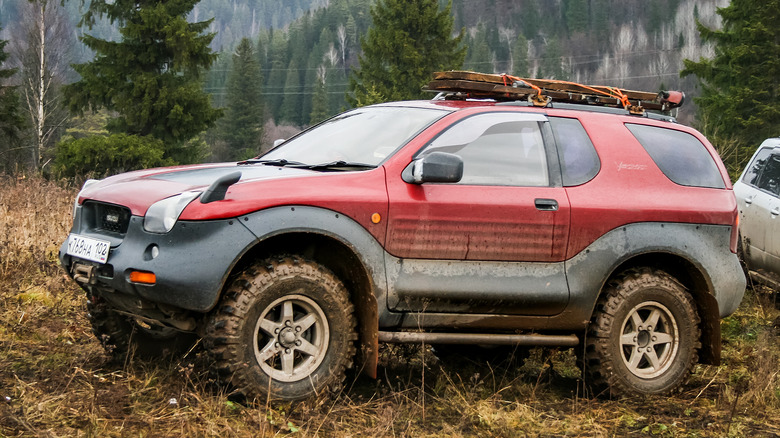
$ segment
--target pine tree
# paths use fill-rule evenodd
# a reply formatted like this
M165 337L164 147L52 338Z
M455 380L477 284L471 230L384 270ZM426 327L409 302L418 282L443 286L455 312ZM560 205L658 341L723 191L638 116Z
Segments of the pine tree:
M211 106L208 95L202 90L201 78L203 70L211 65L217 56L208 47L215 34L204 34L211 21L187 23L187 16L199 0L92 0L82 20L87 26L102 16L120 24L120 41L108 41L87 34L80 39L97 54L93 61L73 66L82 78L64 89L72 111L81 112L87 109L105 108L119 113L109 121L108 127L111 132L153 137L166 142L166 156L180 162L192 161L198 158L190 148L185 147L187 141L213 125L222 112Z
M225 115L219 122L220 136L228 145L229 151L227 159L232 160L244 159L257 155L260 149L263 125L263 113L261 93L262 75L251 40L245 38L240 41L232 57L232 63L233 67L228 80Z
M328 98L326 86L326 76L325 74L326 70L324 65L322 65L318 72L314 94L312 100L312 108L310 116L310 122L312 125L320 122L326 119L330 114L328 108Z
M265 87L267 106L270 112L270 116L278 121L280 118L280 111L284 94L284 87L287 76L287 68L289 64L287 49L287 42L283 33L279 31L275 31L271 36L271 44L269 57L271 65Z
M548 40L544 50L543 57L540 68L541 72L539 73L540 77L551 79L564 80L568 79L562 65L562 52L559 40L554 37L548 38Z
M452 38L453 18L450 12L452 3L448 2L444 10L439 10L439 2L435 0L379 0L371 9L373 23L362 43L363 54L359 58L359 66L350 78L350 102L354 105L374 104L377 100L397 100L422 98L421 88L430 81L433 71L461 68L466 50L461 44L463 33L456 37Z
M522 77L527 77L529 74L528 45L528 40L521 33L517 38L513 47L514 70L512 74Z
M570 0L566 9L565 14L567 26L570 33L583 33L587 30L588 24L588 5L586 0Z
M777 43L780 38L780 29L777 25L780 20L780 0L769 0L758 2L747 0L732 0L729 6L717 10L723 21L722 30L713 30L699 24L699 30L702 40L715 44L715 53L712 59L686 60L681 76L694 75L698 77L702 92L701 97L694 99L698 105L698 120L702 124L701 128L717 146L720 140L727 140L736 143L738 154L727 162L732 173L740 169L758 144L764 139L780 132L780 84L777 79L780 75L780 54Z
M287 70L287 77L283 91L283 98L282 102L280 120L288 122L298 126L302 125L302 102L303 96L302 92L301 69L296 59L292 59Z
M481 72L493 73L494 67L493 62L494 56L487 39L487 32L485 24L480 22L474 36L469 42L466 60L466 64L469 69Z
M21 136L21 132L25 127L25 120L22 115L19 97L16 87L5 85L6 80L15 74L16 70L2 68L9 55L5 52L6 40L0 40L0 164L0 170L4 170L7 172L14 170L14 165L21 156L18 142Z

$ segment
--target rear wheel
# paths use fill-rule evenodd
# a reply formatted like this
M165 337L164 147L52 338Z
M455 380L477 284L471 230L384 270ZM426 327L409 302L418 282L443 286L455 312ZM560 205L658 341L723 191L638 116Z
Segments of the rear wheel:
M326 268L314 262L296 258L285 258L278 260L268 260L258 263L233 280L226 291L223 301L207 326L206 345L223 379L249 398L257 397L286 400L297 400L338 390L345 376L345 369L351 366L355 351L356 323L348 293L342 282Z
M693 299L677 281L665 272L648 268L642 268L629 271L610 282L598 302L587 334L583 367L583 373L597 393L627 396L668 393L679 387L688 377L697 360L700 341L699 317Z

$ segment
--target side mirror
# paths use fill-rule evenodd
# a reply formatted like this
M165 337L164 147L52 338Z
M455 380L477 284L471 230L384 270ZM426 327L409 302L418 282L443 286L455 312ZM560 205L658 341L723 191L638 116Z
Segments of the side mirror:
M420 184L427 182L452 183L456 183L460 181L463 175L463 168L464 166L462 158L457 155L443 152L432 152L424 157L413 161L404 171L401 178L407 183Z
M286 141L286 139L280 138L281 139L277 139L273 142L273 146L271 147L275 148Z

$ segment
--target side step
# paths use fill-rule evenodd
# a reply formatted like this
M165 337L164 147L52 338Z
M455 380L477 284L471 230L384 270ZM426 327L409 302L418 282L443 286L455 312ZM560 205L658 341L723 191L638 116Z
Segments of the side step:
M577 346L580 342L579 338L575 335L511 334L450 333L404 332L395 332L379 331L379 342L398 343L415 343L442 344L467 344L500 345L545 346L564 346L568 347Z
M766 271L753 271L749 271L749 276L752 281L762 284L775 290L780 289L780 279L777 274L765 272Z

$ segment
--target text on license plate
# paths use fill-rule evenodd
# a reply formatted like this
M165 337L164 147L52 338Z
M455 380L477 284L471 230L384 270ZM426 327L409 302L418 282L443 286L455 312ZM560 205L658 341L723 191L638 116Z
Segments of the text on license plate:
M74 234L70 234L68 238L67 250L67 254L77 257L101 263L106 263L110 248L110 242Z

